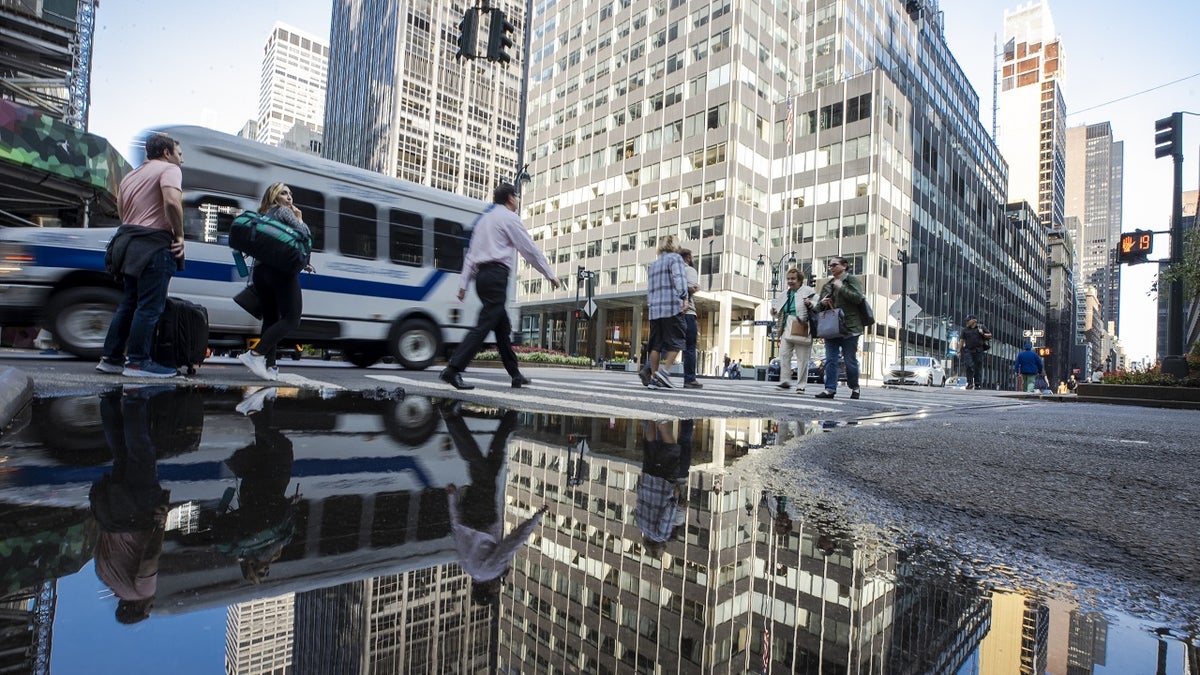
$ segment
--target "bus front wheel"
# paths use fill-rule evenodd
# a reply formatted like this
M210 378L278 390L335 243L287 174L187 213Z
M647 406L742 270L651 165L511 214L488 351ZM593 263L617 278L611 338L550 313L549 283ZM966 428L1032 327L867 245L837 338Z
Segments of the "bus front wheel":
M439 329L426 319L406 319L394 325L389 336L389 343L392 354L404 369L415 370L423 370L432 365L441 348L441 337Z
M65 351L83 359L97 359L101 357L108 328L116 309L122 298L122 293L116 289L100 287L80 287L62 291L52 298L47 309L50 330L59 346Z

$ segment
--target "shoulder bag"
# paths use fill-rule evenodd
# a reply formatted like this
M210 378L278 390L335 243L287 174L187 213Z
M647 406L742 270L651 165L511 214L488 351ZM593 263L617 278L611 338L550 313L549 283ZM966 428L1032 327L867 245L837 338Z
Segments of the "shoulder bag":
M864 298L860 306L860 313L864 329L875 324L876 320L870 303Z
M789 335L793 337L801 337L806 338L810 337L810 323L797 317L792 321L790 326Z
M848 330L846 326L844 314L842 308L834 308L821 311L818 315L817 322L817 337L824 339L829 338L839 338L848 335Z
M263 316L261 301L253 284L247 284L243 289L236 294L233 298L236 304L257 319L261 320Z

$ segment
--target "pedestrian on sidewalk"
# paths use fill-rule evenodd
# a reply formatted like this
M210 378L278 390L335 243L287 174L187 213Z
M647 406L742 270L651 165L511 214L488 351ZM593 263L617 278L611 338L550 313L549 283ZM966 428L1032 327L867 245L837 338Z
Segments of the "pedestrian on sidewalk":
M701 388L702 384L696 380L698 328L696 305L694 295L699 290L698 279L698 272L694 265L692 252L686 248L681 248L679 253L685 264L685 270L688 292L688 306L684 313L685 325L685 344L683 352L684 388Z
M966 372L967 382L966 389L979 389L981 385L981 380L983 360L983 352L990 350L990 340L992 335L985 326L980 323L975 315L971 314L966 317L965 326L960 337L960 356L962 364Z
M822 399L834 398L838 384L839 372L839 356L844 359L847 383L851 390L851 399L858 399L860 395L859 381L858 342L863 330L861 307L865 298L862 282L849 272L848 262L844 257L836 256L829 260L828 267L831 277L821 288L819 303L814 304L816 311L842 309L846 333L838 337L825 338L825 388L815 396Z
M1014 371L1020 378L1020 386L1022 391L1029 393L1034 391L1040 377L1045 379L1044 363L1040 356L1035 353L1031 342L1025 342L1022 350L1014 360ZM1043 388L1049 388L1047 386L1038 388L1039 394Z

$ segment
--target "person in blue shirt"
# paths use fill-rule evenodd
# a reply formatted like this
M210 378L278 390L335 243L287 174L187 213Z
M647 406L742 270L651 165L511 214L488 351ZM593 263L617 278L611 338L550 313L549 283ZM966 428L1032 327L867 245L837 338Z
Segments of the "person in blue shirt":
M1040 376L1044 377L1044 363L1041 357L1033 351L1033 344L1027 341L1014 361L1014 371L1021 379L1021 390L1027 392L1034 392L1036 379Z

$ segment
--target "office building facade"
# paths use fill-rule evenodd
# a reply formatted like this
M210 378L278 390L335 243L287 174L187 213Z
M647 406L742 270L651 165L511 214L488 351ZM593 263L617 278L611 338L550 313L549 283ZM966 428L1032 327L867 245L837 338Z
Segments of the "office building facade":
M329 49L327 42L298 29L277 22L265 43L260 82L260 91L257 123L254 130L257 141L280 147L283 138L297 125L308 128L319 135L323 131Z
M1027 201L1035 206L1043 225L1051 229L1058 229L1063 224L1066 174L1066 110L1062 89L1065 74L1063 48L1057 36L1048 3L1039 0L1004 14L1004 40L998 98L999 125L997 142L1009 168L1009 202Z
M293 655L294 643L295 595L291 593L231 605L227 610L225 672L241 675L282 675L294 672Z
M887 317L893 272L903 250L920 269L915 299L923 310L904 332L910 351L947 358L951 336L969 313L986 317L997 337L985 367L991 382L1001 378L1020 344L1021 331L1045 309L1045 234L1011 227L1004 214L1006 170L998 150L978 123L978 99L946 46L936 2L818 2L792 6L632 2L567 4L546 0L534 6L530 67L528 156L532 178L523 206L527 224L567 284L555 292L526 267L521 271L522 329L526 341L555 348L573 344L581 354L610 361L636 358L648 332L645 311L646 270L659 237L671 234L692 250L699 263L700 371L715 372L724 356L764 365L771 353L763 321L790 265L823 278L828 257L843 255L863 281L879 322L861 341L864 374L876 378L896 354L899 325ZM587 322L574 322L579 269L591 273L596 308Z
M504 67L482 60L456 60L460 23L466 5L455 2L435 2L431 4L403 4L396 0L334 0L331 30L331 50L323 157L490 202L496 183L515 180L520 112L521 70L517 64ZM508 20L518 26L524 25L525 4L513 2L493 5L507 12ZM481 40L485 40L490 14L480 24ZM512 53L521 54L520 30Z
M1078 230L1074 233L1077 251L1076 274L1080 282L1096 288L1104 322L1113 322L1119 331L1120 295L1120 265L1117 258L1117 247L1122 229L1123 177L1123 142L1113 140L1111 124L1103 122L1067 129L1066 216L1078 218Z

